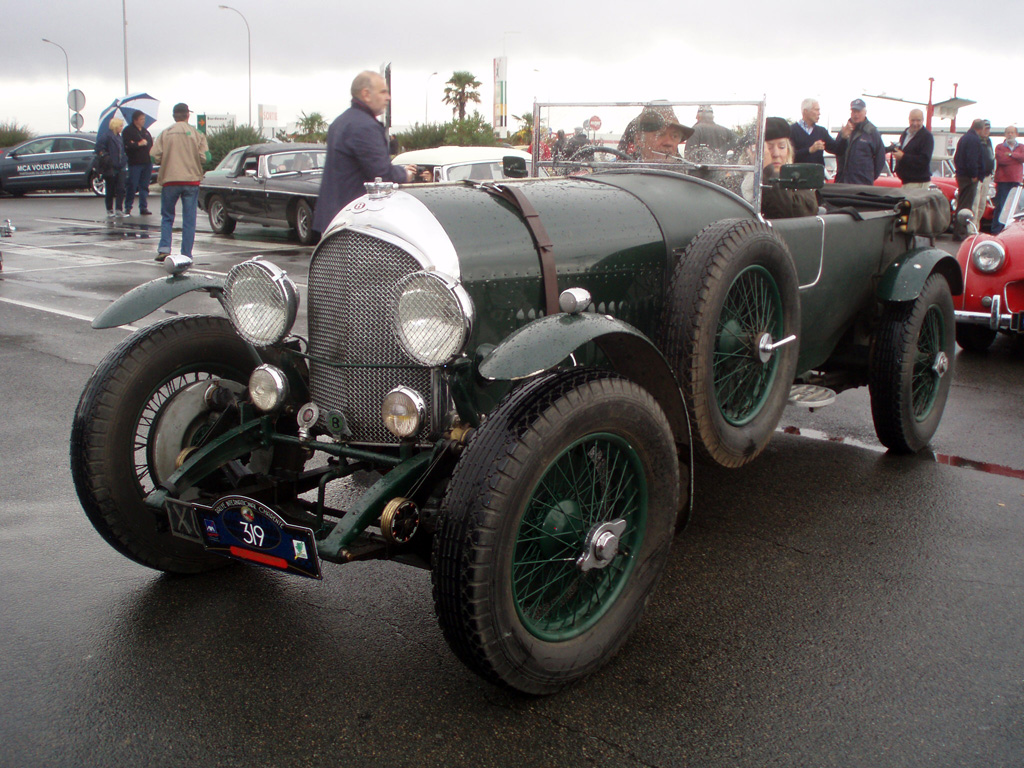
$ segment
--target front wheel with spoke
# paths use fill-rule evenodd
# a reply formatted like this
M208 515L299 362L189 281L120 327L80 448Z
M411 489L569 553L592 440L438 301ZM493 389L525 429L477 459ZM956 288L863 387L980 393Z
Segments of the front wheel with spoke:
M666 561L677 509L678 467L673 434L657 402L638 385L609 373L574 370L542 377L514 391L480 427L458 463L444 503L442 523L434 542L433 575L435 608L446 639L461 660L486 679L529 693L550 693L598 669L622 646L637 621Z
M71 474L87 517L104 539L120 553L144 565L169 572L194 573L226 565L227 560L206 552L202 546L172 536L160 522L160 516L144 504L145 497L173 473L183 453L201 444L218 419L207 404L206 393L214 382L236 393L243 393L255 363L252 353L224 318L205 316L181 316L146 327L125 339L102 360L83 391L74 417L70 445ZM226 483L218 490L219 477L207 479L211 491L231 489Z
M933 436L941 419L952 379L955 348L955 316L949 283L937 272L929 277L916 300L889 304L873 337L870 362L869 383L872 413L876 434L884 446L898 453L914 453L925 447Z

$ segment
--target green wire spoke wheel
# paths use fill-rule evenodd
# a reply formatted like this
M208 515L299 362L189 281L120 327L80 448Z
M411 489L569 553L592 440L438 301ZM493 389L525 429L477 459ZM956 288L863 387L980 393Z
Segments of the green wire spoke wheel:
M888 303L873 339L869 371L872 414L876 433L883 445L898 453L914 453L925 447L931 439L941 420L952 379L956 337L954 309L949 285L943 276L936 273L928 277L916 301Z
M440 526L435 536L432 567L435 609L445 638L459 659L487 680L531 694L549 694L598 669L621 647L638 621L666 562L678 510L679 470L675 439L659 404L639 385L606 371L574 369L541 376L512 392L477 430L458 462L443 504Z

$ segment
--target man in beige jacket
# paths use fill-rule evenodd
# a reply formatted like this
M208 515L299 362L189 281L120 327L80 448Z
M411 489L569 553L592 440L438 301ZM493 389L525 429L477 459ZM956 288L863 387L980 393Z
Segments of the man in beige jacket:
M161 202L161 233L156 260L163 261L171 252L172 233L178 198L182 200L182 233L181 256L188 260L181 263L184 267L191 263L195 234L199 185L204 174L202 163L211 157L205 136L187 123L191 112L186 104L180 103L173 107L174 125L164 130L155 141L151 154L153 161L159 164L158 183L162 185Z

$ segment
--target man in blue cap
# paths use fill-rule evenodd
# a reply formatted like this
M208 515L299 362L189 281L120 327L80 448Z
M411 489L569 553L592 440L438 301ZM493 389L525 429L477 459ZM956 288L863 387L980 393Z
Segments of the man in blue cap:
M872 185L885 166L885 151L879 130L866 118L866 103L858 97L850 103L851 115L850 119L837 136L836 151L838 163L837 183L843 183Z

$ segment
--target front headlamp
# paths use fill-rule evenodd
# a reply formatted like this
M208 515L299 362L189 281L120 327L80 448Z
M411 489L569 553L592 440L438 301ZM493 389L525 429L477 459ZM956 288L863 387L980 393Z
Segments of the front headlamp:
M406 276L397 283L394 316L396 333L405 351L415 362L431 367L445 364L462 352L468 340L472 328L473 310L469 295L462 286L450 277L441 273L421 271Z
M256 347L265 347L277 343L289 333L295 321L298 307L298 290L286 273L275 265L257 258L237 265L229 271L224 288L225 299L224 303L231 321L240 336Z
M1005 249L998 240L986 240L977 244L972 251L971 259L976 269L983 273L995 273L1003 266L1005 259Z

